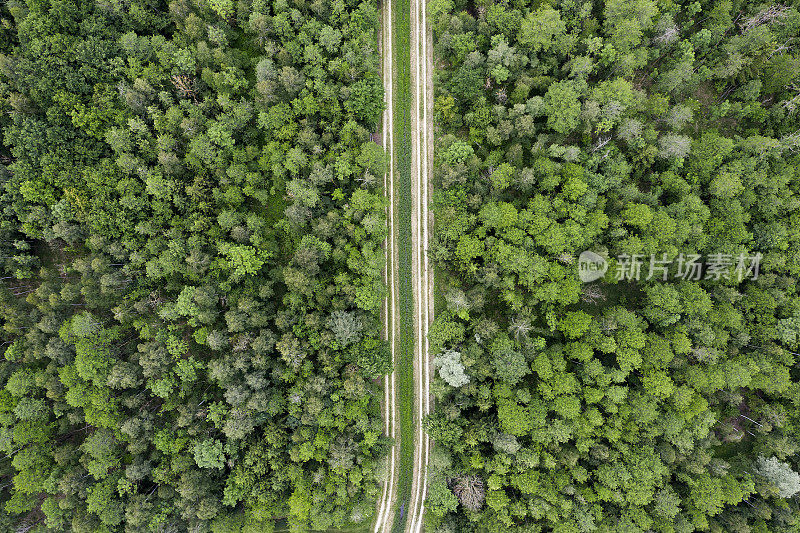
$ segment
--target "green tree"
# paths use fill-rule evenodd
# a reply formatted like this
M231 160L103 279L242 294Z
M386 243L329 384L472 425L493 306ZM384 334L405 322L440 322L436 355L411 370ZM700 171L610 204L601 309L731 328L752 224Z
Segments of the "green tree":
M566 25L561 19L559 11L556 10L549 6L543 6L536 11L528 14L522 22L518 39L521 46L529 48L533 52L549 52L566 32Z
M792 470L790 465L780 461L775 457L766 458L760 455L756 461L756 472L765 478L768 483L775 488L778 496L782 498L788 498L800 492L800 474Z
M460 387L470 382L470 378L464 371L464 367L461 361L461 353L454 350L447 350L434 358L434 365L439 371L439 376L452 387Z
M581 111L581 107L579 99L580 93L572 82L566 81L562 81L550 85L544 97L544 107L547 118L547 125L559 134L566 135L572 132L578 125L578 120Z

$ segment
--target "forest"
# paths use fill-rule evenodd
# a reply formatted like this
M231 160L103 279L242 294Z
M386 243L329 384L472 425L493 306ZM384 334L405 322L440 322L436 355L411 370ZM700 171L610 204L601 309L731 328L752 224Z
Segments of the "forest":
M379 4L368 0L6 0L0 8L0 530L30 533L361 531L370 526L392 443L383 433L380 378L392 371L392 357L382 333L386 221L383 179L388 163L377 133L384 108L378 44ZM434 413L425 420L433 445L428 472L425 532L789 533L800 529L800 2L741 0L427 0L435 45L433 239L429 246L439 300L428 340L434 357ZM603 266L597 277L585 277L586 257Z
M429 0L428 11L435 39L435 237L430 249L442 302L429 336L438 373L432 387L437 408L426 424L434 443L429 475L427 531L550 532L770 533L800 531L800 293L800 3L745 0ZM603 278L583 283L578 267L584 250L608 261ZM709 260L689 270L690 257ZM643 257L640 277L631 261Z
M373 514L389 441L383 434L377 378L390 371L391 361L381 334L380 308L384 300L385 201L381 186L386 164L383 148L373 139L384 105L377 46L378 12L375 2L356 0L11 0L0 3L0 343L3 355L0 364L0 530L23 532L237 532L302 531L365 526Z

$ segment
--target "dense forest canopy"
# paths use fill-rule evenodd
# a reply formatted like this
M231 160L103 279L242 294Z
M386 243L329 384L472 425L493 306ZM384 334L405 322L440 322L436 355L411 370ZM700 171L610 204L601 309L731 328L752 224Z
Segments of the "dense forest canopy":
M1 518L2 531L161 531L266 532L279 521L297 531L364 525L373 514L386 447L374 378L388 372L390 361L380 334L379 308L383 300L384 198L377 186L385 168L383 149L372 140L384 104L378 70L376 4L357 0L131 0L14 0L0 4L0 180L1 340L0 386Z
M427 425L434 440L428 518L429 531L683 532L786 532L800 529L800 416L800 294L800 41L798 2L773 3L750 0L535 0L430 0L429 13L435 36L436 197L433 254L444 303L430 334L438 373L433 385L437 408ZM578 276L579 255L587 249L610 261L602 280L582 284ZM678 276L681 257L715 258L698 276ZM641 277L618 275L620 264L637 255L645 259ZM672 263L664 276L647 277L651 256ZM749 259L741 275L734 275L739 256L760 260L757 274Z
M378 4L368 0L11 0L0 4L0 472L0 530L35 532L267 532L365 528L373 515L390 443L383 433L376 379L390 371L391 358L381 333L386 202L380 186L388 162L374 138L384 105L377 47ZM800 532L800 3L745 0L430 0L427 7L435 38L434 238L430 248L441 300L429 339L433 351L435 412L425 422L434 444L429 472L426 530L441 533L482 532ZM597 280L581 276L587 257L602 267Z

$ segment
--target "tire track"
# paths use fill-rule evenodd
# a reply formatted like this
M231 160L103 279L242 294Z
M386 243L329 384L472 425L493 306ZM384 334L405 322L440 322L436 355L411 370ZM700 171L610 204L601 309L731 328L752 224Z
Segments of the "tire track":
M397 286L396 282L397 274L395 255L396 250L394 220L394 176L393 75L392 22L391 0L384 0L382 7L382 30L381 34L382 70L385 106L382 123L382 143L388 154L388 169L384 176L384 194L389 200L386 212L388 230L385 245L385 258L384 277L387 282L389 293L384 306L384 332L390 345L392 368L395 364L395 347L397 332ZM395 487L397 464L397 452L396 378L394 370L384 378L383 416L387 435L395 441L387 458L387 479L384 483L378 506L377 517L372 529L373 533L388 532L391 527L396 491Z
M423 426L424 417L430 413L430 363L428 333L430 322L433 315L433 300L432 296L433 278L428 258L430 214L428 203L430 172L429 152L432 139L432 131L429 127L431 94L429 80L431 71L428 27L425 0L414 0L411 7L412 33L411 60L413 64L414 106L414 116L412 120L414 181L412 194L414 203L413 229L414 247L414 274L416 343L415 350L415 371L416 419L415 460L411 502L407 531L414 533L422 531L424 515L424 502L427 491L427 469L431 443L430 439Z

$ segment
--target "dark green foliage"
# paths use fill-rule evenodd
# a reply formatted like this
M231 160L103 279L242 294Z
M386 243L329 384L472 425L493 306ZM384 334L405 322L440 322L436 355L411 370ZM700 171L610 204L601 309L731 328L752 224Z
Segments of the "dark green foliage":
M448 384L447 373L435 379L436 409L427 426L444 461L434 461L426 527L433 531L527 531L790 532L798 528L798 460L797 367L800 254L800 155L796 45L800 19L796 3L654 1L534 2L466 2L438 0L429 2L437 60L434 118L438 131L435 167L435 241L430 248L447 292L447 308L438 313L429 338L437 363L459 353L459 369L470 379ZM762 254L760 278L700 274L702 279L675 279L680 254ZM639 281L617 273L622 265L611 259L607 277L586 285L578 279L578 256L585 249L613 258L639 253L643 260ZM675 260L664 281L661 270L649 274L650 258Z
M0 529L11 531L271 531L279 521L298 531L344 527L370 520L378 490L378 466L387 449L373 379L390 370L377 312L385 292L381 280L385 227L383 194L375 188L386 165L382 149L370 140L383 107L377 55L377 11L373 4L351 0L329 4L277 0L264 2L33 0L0 5L0 182L0 304L4 361L0 366L0 450L3 454Z

